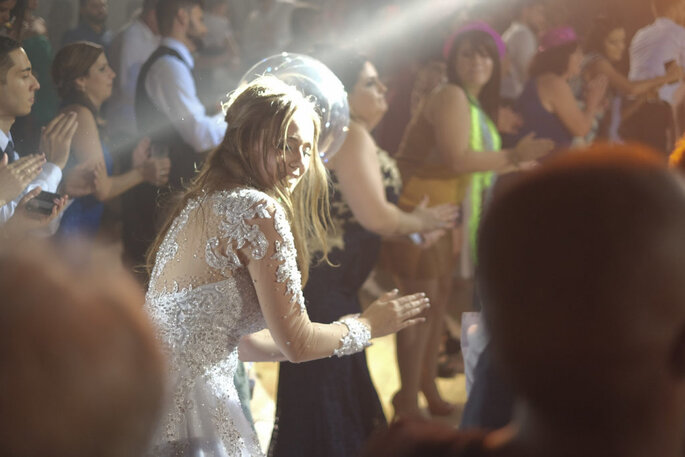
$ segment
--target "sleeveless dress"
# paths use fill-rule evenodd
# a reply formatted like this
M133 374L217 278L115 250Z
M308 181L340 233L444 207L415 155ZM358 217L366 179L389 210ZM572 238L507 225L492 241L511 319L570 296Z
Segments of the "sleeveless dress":
M537 79L531 79L526 85L515 105L515 111L520 114L523 120L523 124L518 133L517 140L520 139L533 132L540 138L546 138L555 142L555 149L562 149L570 146L573 141L573 136L556 114L549 111L544 107L538 93Z
M88 195L83 197L75 198L63 214L57 234L59 236L94 236L99 229L104 209L104 203L96 199L94 195ZM102 140L101 145L106 167L107 174L111 176L113 168L113 161L110 152ZM71 156L67 165L67 169L75 165L75 160L72 160L73 156Z
M474 233L480 217L480 204L483 192L494 182L493 174L489 172L458 174L448 170L438 152L433 126L419 110L408 129L398 155L398 160L404 185L398 206L406 211L412 211L425 196L429 196L429 206L447 203L462 205L471 187L477 187L471 194L475 200L471 202L471 217L467 218L469 231ZM450 272L455 266L455 242L452 233L448 233L428 249L391 241L384 242L382 257L382 267L401 278L420 279L438 278ZM477 101L469 97L471 123L469 146L474 151L490 150L495 151L501 149L501 141L495 125L482 109Z
M268 456L279 457L349 457L358 455L363 444L377 427L386 423L381 404L369 374L365 352L350 356L313 361L302 364L280 363L276 418ZM332 187L330 196L331 212L335 232L328 241L332 249L328 257L335 266L313 263L310 269L310 276L304 292L308 314L313 322L330 323L342 315L361 313L358 292L376 263L380 247L380 237L364 229L355 218L346 202L342 199L335 173L331 172ZM401 183L398 171L392 159L380 149L378 154L387 200L394 203L397 199Z
M192 455L242 457L262 455L255 432L244 415L233 380L239 362L237 349L240 337L266 328L252 279L237 250L248 246L251 259L263 260L271 244L258 226L246 221L258 219L273 219L275 229L283 241L274 241L275 254L271 258L278 262L277 282L285 284L292 295L291 303L301 312L305 313L300 285L301 277L297 265L293 237L283 209L273 198L255 189L240 188L227 191L220 191L190 200L173 223L158 251L147 294L145 307L157 328L159 338L167 354L169 374L169 401L149 456L177 456Z

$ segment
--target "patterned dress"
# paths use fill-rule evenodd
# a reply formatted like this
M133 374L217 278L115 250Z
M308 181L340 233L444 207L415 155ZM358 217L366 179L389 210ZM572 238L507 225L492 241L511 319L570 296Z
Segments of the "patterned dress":
M280 363L276 419L269 452L273 457L348 457L358 455L363 444L375 428L386 423L381 404L369 374L365 353L363 352L347 357L318 360L302 364ZM310 269L310 278L304 290L307 310L312 321L328 323L343 315L361 312L358 293L377 261L381 242L380 237L364 229L358 222L340 193L335 173L331 173L332 187L330 196L331 212L335 229L328 242L333 249L328 258L334 266L314 261ZM401 184L399 172L393 160L384 151L378 150L378 156L388 201L397 202Z
M254 189L242 188L229 191L221 191L191 200L174 221L158 252L146 299L146 309L155 324L169 361L169 405L149 455L160 456L203 455L210 456L262 456L256 435L243 414L233 380L238 363L238 343L241 337L266 327L252 279L241 257L241 252L248 252L251 259L262 260L271 249L276 253L270 258L279 264L275 280L286 285L295 314L305 313L293 239L288 222L280 205L268 195ZM280 240L269 241L254 220L272 220Z

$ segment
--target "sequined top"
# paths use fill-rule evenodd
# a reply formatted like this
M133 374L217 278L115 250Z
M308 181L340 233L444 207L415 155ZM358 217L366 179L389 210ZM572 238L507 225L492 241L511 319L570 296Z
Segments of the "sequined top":
M285 213L279 203L265 193L247 187L210 193L189 201L173 222L158 251L146 299L146 309L154 322L168 358L169 374L169 405L149 455L183 455L191 447L191 452L214 452L205 455L262 456L256 435L244 416L233 381L238 361L238 345L241 337L265 328L266 323L258 298L255 282L247 268L249 262L266 260L275 277L260 286L284 291L283 305L268 304L279 311L284 326L289 322L301 329L311 326L305 308L293 237ZM341 336L339 325L333 325L335 338L318 328L312 345L330 347L330 353L350 354L351 347L362 349L364 344L353 331Z

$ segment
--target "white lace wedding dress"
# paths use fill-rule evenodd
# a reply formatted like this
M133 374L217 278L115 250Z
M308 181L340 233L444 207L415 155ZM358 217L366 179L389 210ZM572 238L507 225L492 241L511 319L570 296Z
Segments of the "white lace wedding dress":
M160 247L152 273L145 306L155 325L168 358L168 405L149 454L158 457L242 457L262 455L255 433L243 414L233 380L238 361L238 345L241 337L264 329L268 321L270 344L246 344L255 357L273 358L282 352L299 361L357 353L368 346L371 333L367 326L354 317L346 317L329 325L310 322L305 308L293 237L282 206L267 194L250 188L239 188L228 191L220 191L191 200L173 222Z
M279 262L277 281L285 284L295 302L302 306L303 302L292 234L281 207L266 194L253 189L244 188L231 191L219 191L200 200L191 200L173 223L158 252L146 299L146 308L157 328L169 360L171 401L156 439L157 452L172 455L262 456L257 438L242 411L233 380L238 361L237 345L241 336L266 328L254 286L240 253L247 247L253 259L262 259L267 253L269 242L257 225L248 222L260 219L272 219L281 240L276 240L274 260ZM201 448L205 454L195 453Z

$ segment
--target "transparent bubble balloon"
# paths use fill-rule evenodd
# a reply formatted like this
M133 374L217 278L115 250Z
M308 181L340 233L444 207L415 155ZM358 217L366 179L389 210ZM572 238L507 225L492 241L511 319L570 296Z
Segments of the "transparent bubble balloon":
M260 76L271 75L296 88L315 102L316 109L321 118L321 131L318 147L321 158L326 162L338 151L344 141L349 126L349 107L346 92L343 85L331 70L319 61L306 55L287 53L282 53L262 60L247 71L239 83L239 87L248 84Z

